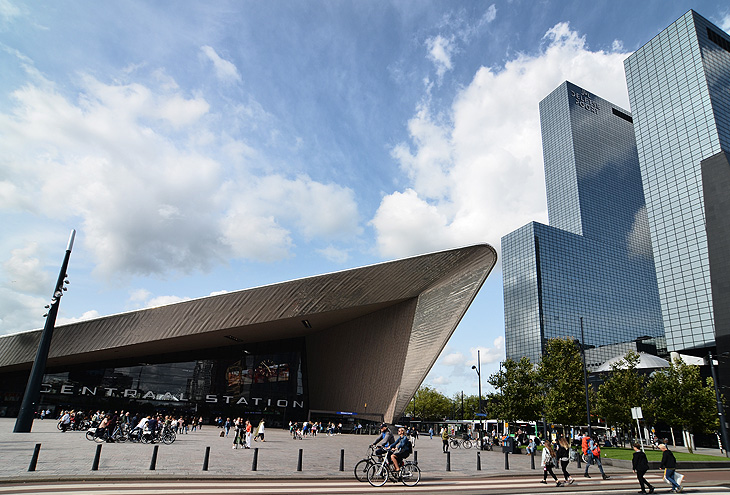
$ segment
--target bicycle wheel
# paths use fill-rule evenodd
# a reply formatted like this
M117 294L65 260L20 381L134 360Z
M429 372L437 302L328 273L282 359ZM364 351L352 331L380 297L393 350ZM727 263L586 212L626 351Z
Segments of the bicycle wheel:
M409 486L415 486L420 480L421 473L419 467L415 464L411 462L407 462L401 469L401 480L404 485Z
M87 440L91 441L95 441L94 440L96 434L96 430L95 429L91 429L86 432L86 436Z
M381 464L373 464L368 468L367 473L367 479L369 483L373 486L382 486L386 484L388 480L388 471L387 467Z
M175 433L173 432L167 432L163 434L162 438L162 442L167 445L171 444L175 441L176 437Z
M456 449L460 447L460 444L458 440L456 439L451 439L450 441L450 445L452 449Z
M464 440L463 443L463 447L466 449L470 449L472 446L472 442L469 440Z
M358 481L363 482L367 481L367 470L374 464L371 460L366 458L361 460L355 465L354 469L354 473L355 477Z

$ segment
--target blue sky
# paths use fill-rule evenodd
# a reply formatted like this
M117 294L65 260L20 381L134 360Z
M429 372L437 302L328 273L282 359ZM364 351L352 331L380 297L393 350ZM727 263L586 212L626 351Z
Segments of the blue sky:
M500 237L533 220L547 223L538 102L565 79L629 109L622 60L691 7L726 30L730 27L730 7L720 1L571 2L567 1L308 1L304 2L76 1L32 2L0 0L0 335L39 328L71 229L78 231L69 269L71 285L61 305L59 324L487 241L499 250ZM501 269L497 266L425 382L447 393L477 393L477 378L471 369L480 348L485 379L505 356Z

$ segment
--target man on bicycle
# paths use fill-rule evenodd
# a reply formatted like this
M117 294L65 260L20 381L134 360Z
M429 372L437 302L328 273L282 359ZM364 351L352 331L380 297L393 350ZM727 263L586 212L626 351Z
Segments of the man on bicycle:
M386 454L388 450L395 442L394 436L389 430L386 424L384 422L381 426L381 435L370 446L376 446L382 440L381 445L376 449L374 453L380 456Z
M412 445L405 433L405 428L401 427L398 430L399 438L391 448L392 452L390 456L395 468L395 472L399 473L403 460L409 456L412 450Z

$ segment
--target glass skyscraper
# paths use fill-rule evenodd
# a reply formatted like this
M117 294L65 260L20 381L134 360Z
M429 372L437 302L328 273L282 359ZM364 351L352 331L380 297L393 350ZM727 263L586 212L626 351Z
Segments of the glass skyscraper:
M730 152L730 36L693 11L689 11L625 60L625 67L643 181L665 331L669 350L703 352L715 345L715 329L701 167L701 161L723 151Z
M664 333L632 119L627 111L569 82L564 82L540 103L549 226L533 222L502 238L502 262L504 282L506 356L516 360L525 355L535 361L540 360L547 339L557 337L581 338L581 320L587 347L604 348L607 355L593 354L594 365L622 352L619 347L665 351Z

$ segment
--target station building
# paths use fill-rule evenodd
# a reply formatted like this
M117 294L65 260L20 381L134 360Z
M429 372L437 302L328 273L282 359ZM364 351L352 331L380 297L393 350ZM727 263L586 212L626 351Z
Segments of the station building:
M205 418L248 416L264 417L271 426L287 424L291 420L333 418L391 422L399 419L496 263L496 251L489 245L481 244L342 271L58 326L55 330L37 409L121 410L148 413L156 412L201 416ZM0 337L0 417L17 415L40 338L41 329Z

